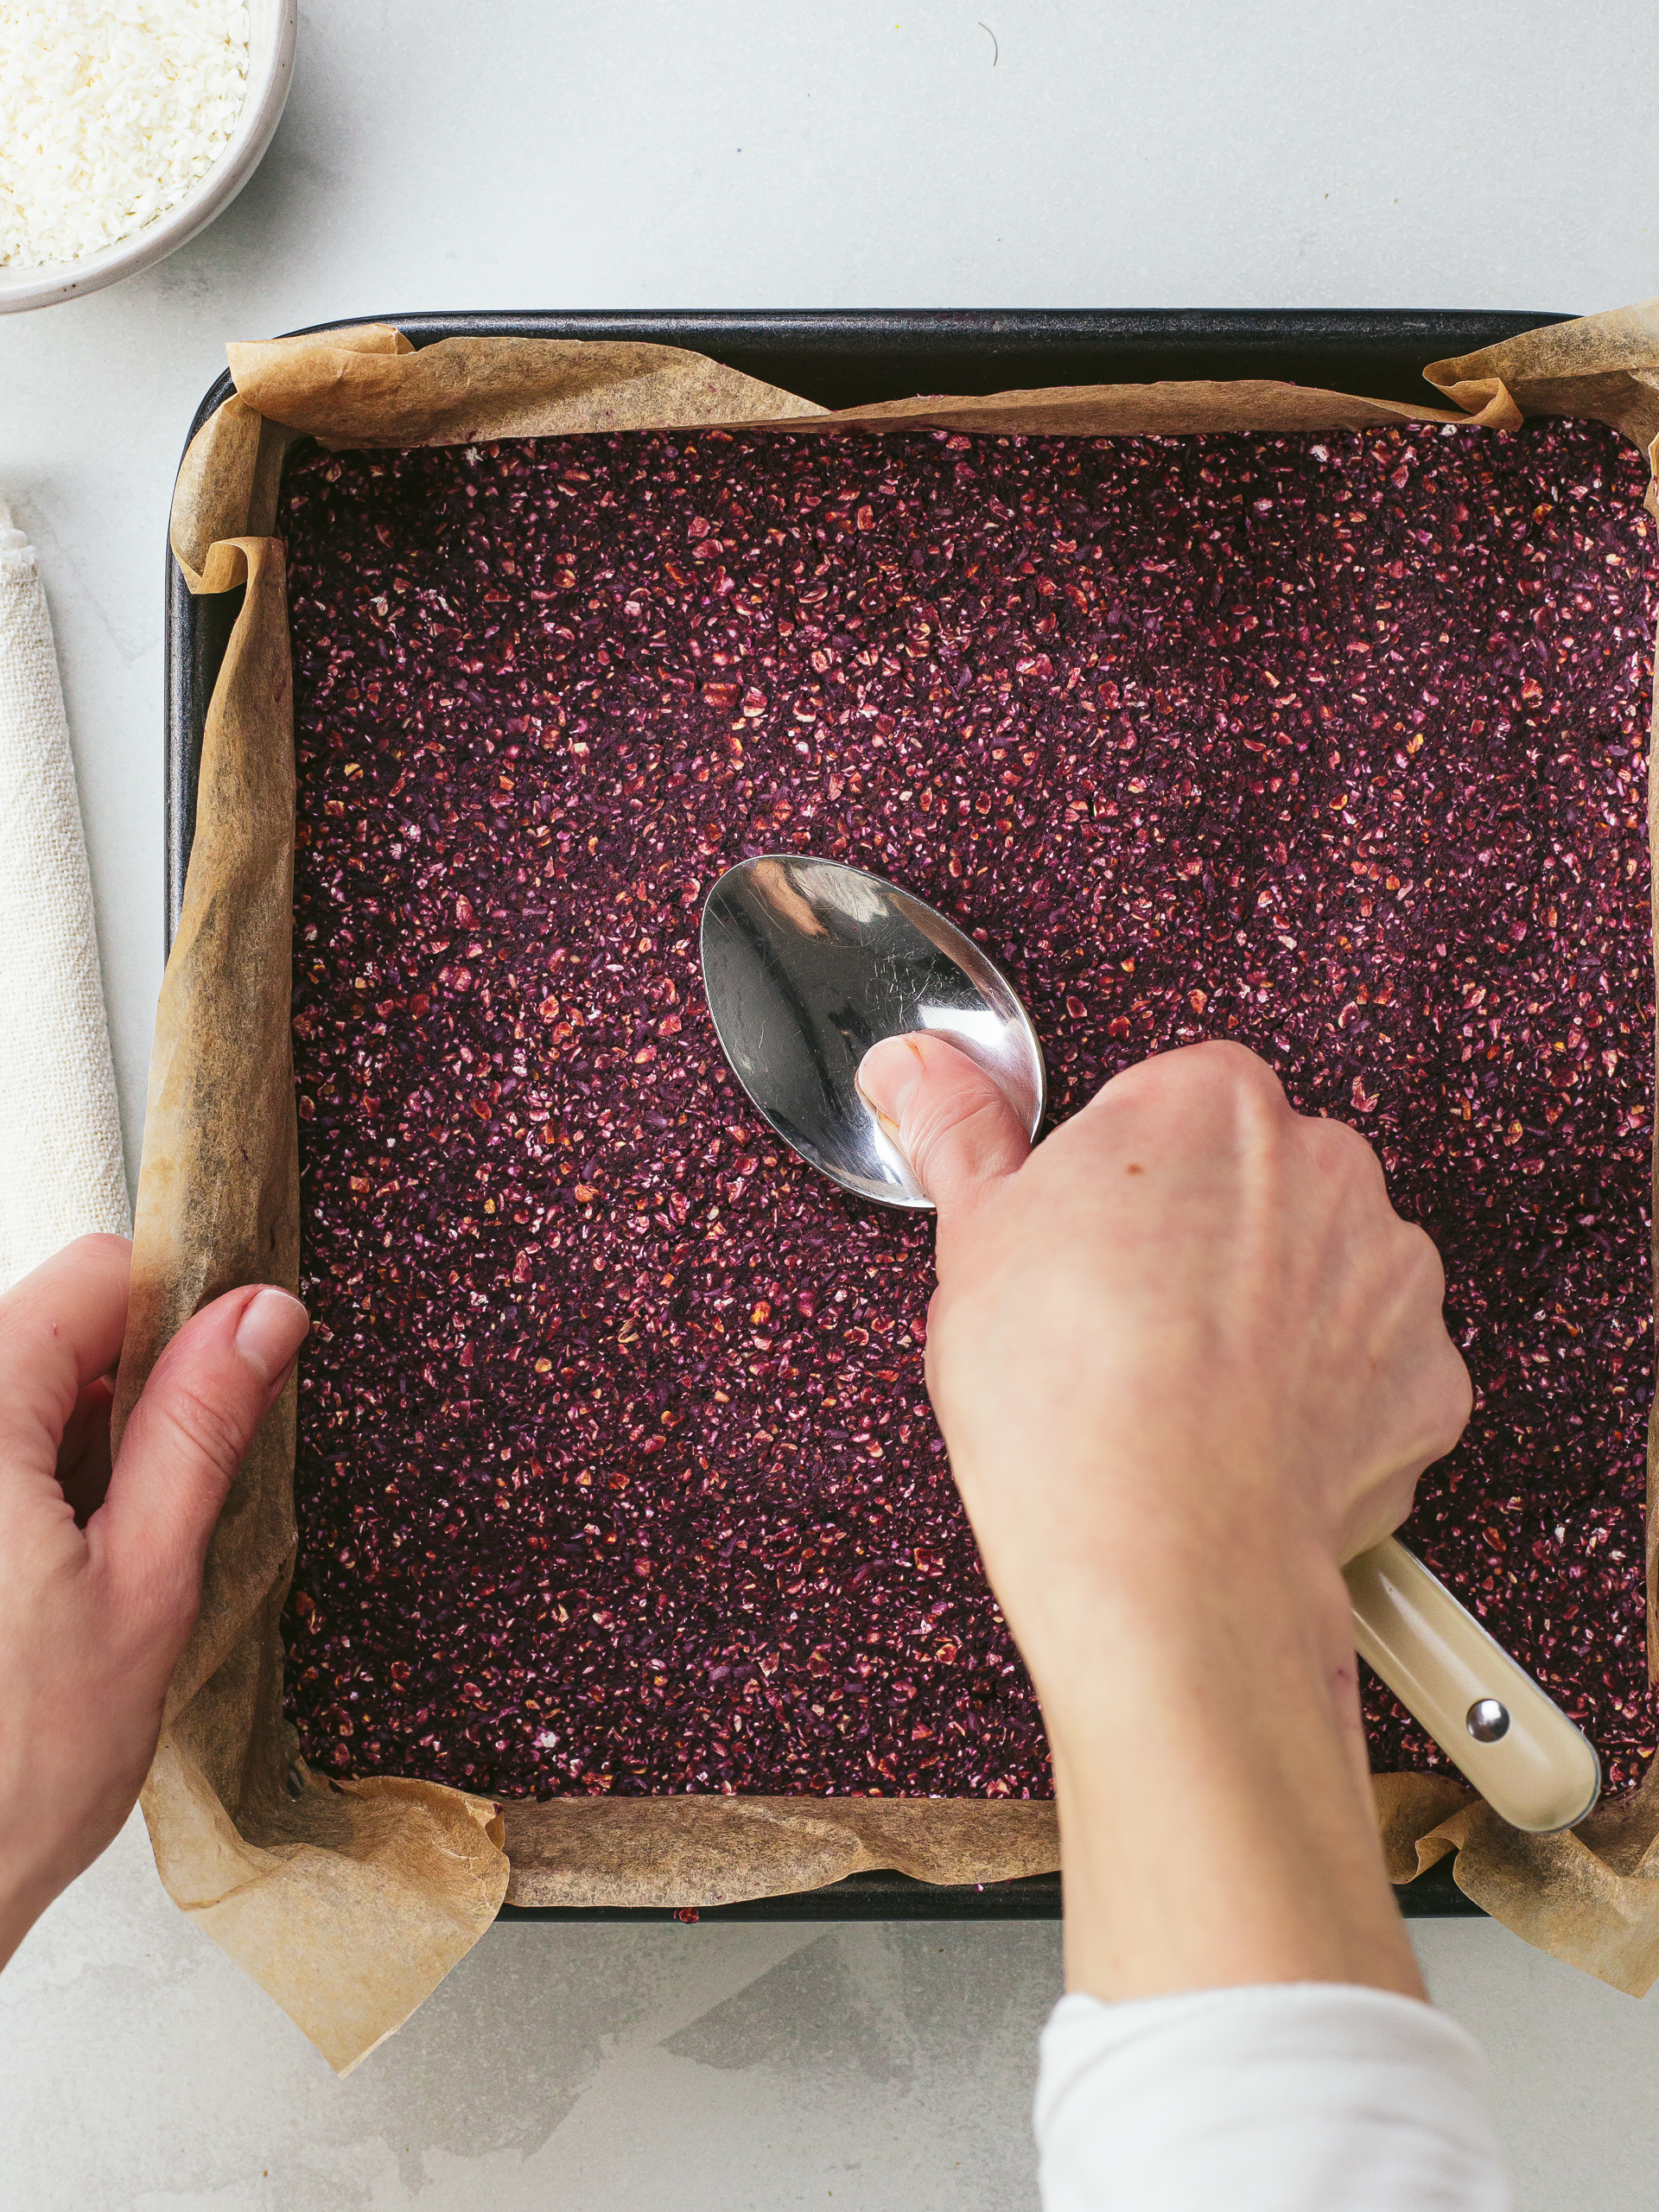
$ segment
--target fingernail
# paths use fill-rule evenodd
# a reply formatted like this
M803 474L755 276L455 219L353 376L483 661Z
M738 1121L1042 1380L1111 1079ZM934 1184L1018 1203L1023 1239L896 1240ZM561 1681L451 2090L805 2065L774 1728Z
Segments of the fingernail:
M233 1339L238 1352L267 1385L284 1372L306 1338L310 1325L308 1312L298 1300L276 1287L264 1287L245 1307Z
M900 1036L881 1040L866 1054L855 1077L857 1089L888 1130L895 1135L906 1101L925 1070L923 1056L911 1037Z

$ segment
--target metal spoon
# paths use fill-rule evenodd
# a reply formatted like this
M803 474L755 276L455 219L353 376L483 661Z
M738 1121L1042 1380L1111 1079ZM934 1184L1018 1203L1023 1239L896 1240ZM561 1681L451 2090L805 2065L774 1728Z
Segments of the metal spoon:
M1012 987L976 944L944 916L900 888L858 869L803 855L771 855L741 862L715 882L703 909L701 945L706 992L721 1045L752 1104L787 1145L844 1188L861 1197L914 1210L931 1207L904 1158L855 1086L863 1053L886 1036L926 1032L946 1037L995 1075L1033 1141L1045 1109L1045 1068L1038 1035ZM1503 1820L1530 1833L1550 1834L1583 1820L1600 1795L1600 1765L1594 1748L1540 1687L1414 1555L1391 1537L1345 1567L1359 1652Z
M888 1035L927 1032L945 1037L995 1075L1033 1141L1044 1114L1046 1080L1040 1042L1015 992L981 950L947 918L908 893L852 867L798 855L769 855L742 861L717 880L705 902L700 941L705 986L718 1037L737 1077L763 1119L800 1155L855 1195L916 1210L932 1210L909 1165L856 1089L855 1072L867 1050Z

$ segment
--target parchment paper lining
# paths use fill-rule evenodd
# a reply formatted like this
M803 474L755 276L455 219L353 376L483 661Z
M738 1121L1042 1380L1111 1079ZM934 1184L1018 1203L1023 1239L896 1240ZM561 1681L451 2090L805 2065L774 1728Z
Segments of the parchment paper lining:
M917 398L832 413L695 354L657 345L455 338L418 351L385 324L229 347L235 391L192 442L175 486L170 541L193 593L247 586L208 715L184 909L158 1007L118 1424L172 1332L205 1300L257 1279L298 1286L297 1157L289 1028L294 783L290 670L282 550L273 533L282 461L295 439L388 448L624 429L773 427L804 434L925 428L1092 435L1229 429L1296 432L1422 420L1516 427L1529 415L1583 415L1610 423L1653 454L1659 431L1659 302L1529 334L1425 372L1457 409L1401 404L1267 381L1168 383ZM344 2071L402 2023L490 1923L500 1903L697 1906L812 1889L865 1868L892 1867L935 1883L993 1882L1058 1866L1052 1804L928 1798L574 1798L501 1808L434 1784L392 1779L341 1784L308 1774L282 1719L279 1618L294 1560L292 1393L266 1422L232 1491L209 1554L201 1623L180 1663L143 1806L163 1883ZM1393 1878L1404 1882L1450 1852L1463 1890L1529 1942L1637 1995L1659 1979L1659 1783L1651 1766L1636 1794L1560 1838L1522 1837L1445 1777L1377 1777L1379 1816ZM1659 1649L1654 1605L1655 1455L1649 1440L1649 1660Z

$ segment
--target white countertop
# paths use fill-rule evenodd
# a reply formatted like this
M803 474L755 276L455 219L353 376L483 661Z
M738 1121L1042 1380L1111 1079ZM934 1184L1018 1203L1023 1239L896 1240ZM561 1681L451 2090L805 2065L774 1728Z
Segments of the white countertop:
M294 93L264 167L219 224L151 273L67 306L0 320L0 482L39 547L55 620L89 838L130 1170L137 1166L150 1021L162 964L162 630L164 516L184 429L230 339L404 309L466 308L1387 306L1597 310L1659 292L1658 135L1643 73L1653 16L1637 0L1468 0L1458 10L1345 0L976 0L877 8L861 0L316 0L302 9ZM1058 1986L1052 1928L499 1928L401 2035L340 2085L281 2014L166 1904L137 1829L49 1915L0 1983L0 2200L22 2212L461 2212L463 2206L777 2212L828 2202L916 2212L1034 2203L1027 2122L1035 2029ZM1435 1993L1488 2041L1527 2212L1648 2202L1659 2166L1659 2009L1617 1997L1487 1925L1444 1923L1419 1929Z

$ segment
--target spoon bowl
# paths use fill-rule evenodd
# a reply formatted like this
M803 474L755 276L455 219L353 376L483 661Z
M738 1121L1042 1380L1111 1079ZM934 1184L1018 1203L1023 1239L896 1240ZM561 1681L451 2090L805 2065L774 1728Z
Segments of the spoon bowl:
M888 1036L925 1033L946 1038L995 1077L1033 1141L1045 1111L1046 1077L1040 1042L1018 995L978 946L937 910L887 880L838 862L796 854L754 856L729 869L714 886L704 906L700 941L705 988L721 1046L752 1104L779 1135L807 1161L856 1196L916 1211L932 1210L906 1159L856 1087L856 1070L868 1050Z

